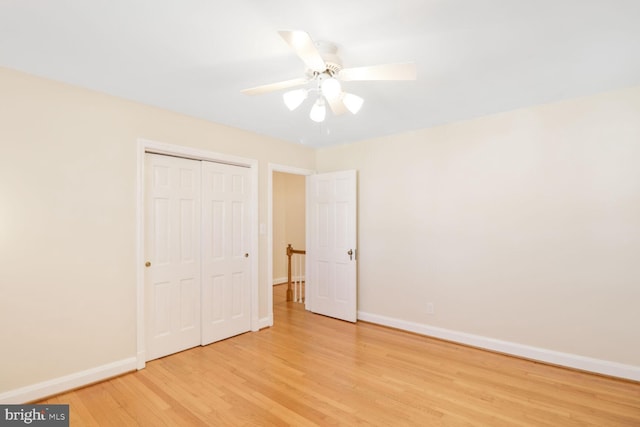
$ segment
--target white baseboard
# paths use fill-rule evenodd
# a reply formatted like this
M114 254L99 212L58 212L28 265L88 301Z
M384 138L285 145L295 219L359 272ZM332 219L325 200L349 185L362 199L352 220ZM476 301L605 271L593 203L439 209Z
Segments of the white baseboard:
M358 316L359 320L365 321L437 338L520 357L591 372L640 382L640 367L539 348L426 325L359 311ZM6 392L0 393L0 404L21 404L37 400L136 370L139 364L136 356L118 361L83 371ZM273 326L273 320L270 316L259 319L259 329Z
M140 351L137 353L136 364L136 369L139 370L144 369L146 365L146 351Z
M6 392L0 393L0 404L22 404L41 399L70 390L84 386L132 371L135 371L137 362L136 357L129 358L61 377Z
M259 329L262 329L273 326L273 317L274 316L270 315L269 316L259 319Z
M288 280L287 277L282 277L280 278L274 278L273 281L273 286L279 285L280 284L287 283Z
M289 281L287 277L282 277L284 278L274 278L273 281L273 286L279 285L281 284L285 284ZM293 282L304 282L305 280L305 276L295 276L291 278Z
M525 358L576 369L640 382L640 366L629 365L545 349L456 331L426 325L359 311L358 316L359 320L365 321L424 335L471 346Z

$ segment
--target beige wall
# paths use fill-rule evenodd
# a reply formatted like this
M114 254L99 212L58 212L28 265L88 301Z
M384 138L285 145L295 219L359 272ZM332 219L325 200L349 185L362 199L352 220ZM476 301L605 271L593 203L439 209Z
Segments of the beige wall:
M362 312L556 351L640 367L640 87L505 113L435 128L320 150L316 158L319 172L349 169L359 170L359 289L358 310ZM427 303L434 303L435 314L427 314Z
M287 277L287 265L286 246L292 243L293 249L305 250L305 176L278 172L273 172L273 276L274 284L282 283Z
M0 393L104 365L136 355L136 143L141 138L259 160L259 222L267 223L267 166L270 162L302 168L314 168L314 154L311 149L70 86L0 68L0 324ZM261 234L259 243L260 317L267 317L267 292L271 291L266 262L267 236Z
M640 271L637 266L640 245L640 87L507 113L480 119L318 151L66 85L0 68L0 393L51 380L136 356L136 293L136 140L142 138L259 160L259 221L266 224L268 163L320 170L359 169L359 311L583 356L640 366ZM267 276L267 235L259 235L260 318L268 315L267 298L272 278ZM435 314L426 313L426 303L434 303Z

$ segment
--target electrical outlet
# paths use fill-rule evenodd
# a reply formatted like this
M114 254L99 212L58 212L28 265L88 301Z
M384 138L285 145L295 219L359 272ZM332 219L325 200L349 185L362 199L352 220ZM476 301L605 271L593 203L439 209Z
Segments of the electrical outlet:
M430 302L426 304L426 313L429 314L434 314L435 312L434 304L431 302Z

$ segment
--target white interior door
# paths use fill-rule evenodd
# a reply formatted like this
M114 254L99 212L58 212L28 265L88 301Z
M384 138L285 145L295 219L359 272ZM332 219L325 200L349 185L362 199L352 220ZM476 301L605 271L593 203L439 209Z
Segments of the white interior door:
M307 206L308 218L307 241L307 309L313 312L352 322L356 322L357 284L356 244L357 240L356 229L356 170L337 172L307 176Z
M145 319L146 359L151 360L199 345L203 345L249 331L251 327L251 264L249 260L250 234L250 205L251 201L250 170L244 167L147 153L145 157L145 250L148 263L145 273Z
M251 324L249 239L250 235L250 188L249 169L244 167L208 162L202 162L203 182L203 246L202 331L202 343L206 344L233 336L250 330Z
M145 154L145 179L145 243L148 265L145 274L146 359L150 360L199 345L201 339L200 316L200 277L201 271L200 248L201 215L200 194L200 162L192 160L152 154Z

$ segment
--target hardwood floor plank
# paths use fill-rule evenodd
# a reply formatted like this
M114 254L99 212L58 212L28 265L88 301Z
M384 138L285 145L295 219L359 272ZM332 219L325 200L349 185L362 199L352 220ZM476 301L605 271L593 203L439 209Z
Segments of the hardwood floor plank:
M40 403L69 403L72 426L345 426L368 425L391 426L640 426L640 383L594 375L480 350L363 322L352 324L306 312L302 305L285 301L285 286L275 286L274 291L275 326L253 333L248 333L203 347L199 347L150 362L145 369L48 399Z

